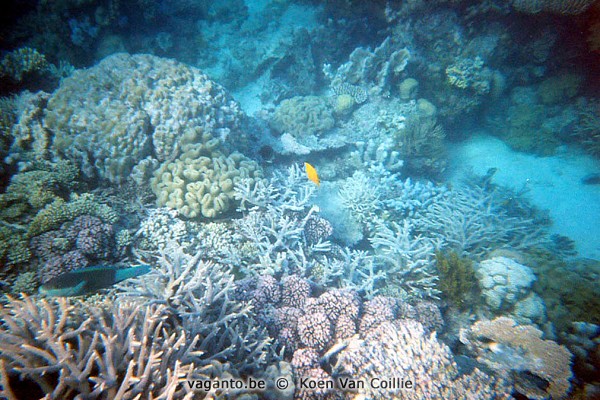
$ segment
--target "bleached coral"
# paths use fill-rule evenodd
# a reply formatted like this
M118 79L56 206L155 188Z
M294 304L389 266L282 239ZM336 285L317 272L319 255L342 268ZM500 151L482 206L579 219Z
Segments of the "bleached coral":
M276 175L270 182L260 181L253 186L245 179L235 186L236 196L240 201L240 211L246 212L244 217L233 222L237 230L254 255L253 259L245 269L248 274L300 273L305 276L315 263L313 255L326 252L331 248L327 241L308 245L304 236L305 224L318 209L310 204L315 190L315 185L306 179L303 173L297 165L293 165L286 173Z
M187 379L194 379L202 376L199 370L195 369L194 363L201 353L193 349L198 338L189 338L181 328L170 327L166 306L154 305L143 307L136 303L117 303L97 307L78 302L71 302L63 298L56 300L35 300L25 296L23 300L8 298L8 304L0 309L2 320L0 327L0 395L10 400L19 398L15 391L17 384L28 383L30 392L39 391L50 398L67 398L81 396L92 399L101 398L131 398L139 395L147 397L191 398L181 383Z
M130 280L120 285L122 292L118 295L123 298L145 298L149 304L157 303L166 305L180 321L188 336L199 338L194 344L194 349L203 353L202 357L196 361L196 365L208 365L215 360L228 361L239 371L248 371L257 370L274 356L269 351L270 338L265 334L264 329L253 324L251 304L234 301L235 279L229 266L202 260L203 252L198 252L193 256L187 254L181 246L173 242L157 253L146 253L143 259L152 259L153 268L150 273Z
M482 257L497 248L508 247L519 249L541 242L543 237L543 229L532 220L508 215L496 193L487 191L482 187L473 185L454 186L454 187L435 200L415 221L419 232L424 232L440 241L444 246L462 254L470 254L477 257Z
M435 256L434 251L439 245L439 241L414 234L414 228L407 219L401 224L393 223L388 225L382 221L376 221L375 232L369 239L375 251L375 258L379 268L386 273L385 283L390 287L394 286L399 290L401 296L409 298L420 298L427 297L436 298L440 291L435 287L438 277L435 270Z
M362 225L371 228L373 220L377 214L381 206L380 201L380 197L377 186L373 185L372 181L363 171L357 171L349 178L344 181L340 186L338 193L343 207L349 211L352 216Z

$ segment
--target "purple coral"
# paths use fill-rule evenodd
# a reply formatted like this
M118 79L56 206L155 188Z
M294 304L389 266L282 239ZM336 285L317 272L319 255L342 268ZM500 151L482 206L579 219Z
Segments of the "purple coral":
M282 280L281 302L282 306L297 307L299 308L303 307L306 300L311 295L311 285L307 280L295 275L290 275Z
M393 321L397 315L397 301L395 298L382 296L377 296L364 304L364 313L359 324L359 331L363 333L385 321Z
M90 261L78 250L74 250L61 255L54 254L44 263L38 271L39 278L42 284L47 282L51 279L63 273L64 273L88 266Z
M93 216L83 215L70 222L64 223L58 230L50 231L34 237L30 241L30 248L40 264L38 275L43 284L57 275L90 265L91 261L99 259L108 260L113 256L114 244L114 232L112 226Z
M74 242L76 248L83 254L94 259L107 259L111 257L113 249L113 230L112 225L103 222L98 218L88 215L84 215L76 218L66 230L65 235L69 240Z
M314 313L313 315L309 314L302 317L298 320L298 328L297 326L298 333L301 343L308 347L314 348L318 351L322 351L325 350L333 338L331 324L325 313Z
M281 296L279 285L276 279L273 276L268 275L258 278L256 289L254 295L254 300L259 304L271 304L275 305L279 303Z
M315 244L319 242L325 241L333 232L333 228L330 222L323 218L315 215L312 215L306 222L304 228L304 233L306 240L308 244Z

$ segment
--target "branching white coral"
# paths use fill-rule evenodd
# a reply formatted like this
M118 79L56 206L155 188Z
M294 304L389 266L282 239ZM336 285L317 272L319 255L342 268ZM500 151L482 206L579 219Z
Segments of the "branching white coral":
M124 302L94 306L80 302L76 304L63 298L50 301L25 297L21 300L8 298L8 305L0 310L2 322L0 326L0 375L1 383L0 396L11 400L19 398L11 388L16 378L30 385L30 390L35 391L35 386L49 398L125 399L138 397L149 398L191 398L193 394L186 393L183 383L186 379L196 379L204 376L199 369L194 369L194 362L202 354L194 349L197 338L189 338L181 328L169 326L168 313L164 306L156 305L142 306L138 303Z
M434 265L434 249L440 244L430 239L412 234L413 228L407 219L402 224L392 223L390 227L382 221L377 221L374 235L369 239L375 250L375 257L382 270L386 272L388 284L396 286L404 292L408 297L429 297L436 298L440 292L436 288L437 277Z
M203 253L199 252L193 257L185 253L182 248L175 243L171 243L155 256L154 267L150 273L131 280L128 284L119 285L123 291L120 296L146 297L150 303L165 304L180 321L182 326L190 336L200 338L194 347L206 355L200 363L206 365L213 360L228 361L238 370L256 370L270 358L269 347L271 341L264 329L251 324L252 305L232 300L235 287L234 278L229 267L201 259ZM146 254L144 258L149 259L152 255Z

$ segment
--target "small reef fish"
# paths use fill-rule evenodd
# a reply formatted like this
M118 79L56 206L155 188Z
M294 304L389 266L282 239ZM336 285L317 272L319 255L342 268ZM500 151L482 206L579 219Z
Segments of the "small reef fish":
M310 164L306 162L304 163L307 176L309 180L313 182L318 186L320 186L320 182L318 174L315 168Z
M152 269L147 265L142 265L134 267L121 269L111 267L105 267L99 266L83 268L65 273L53 278L39 288L39 292L44 295L55 297L59 296L63 297L84 295L93 293L101 289L109 287L121 281L148 273Z

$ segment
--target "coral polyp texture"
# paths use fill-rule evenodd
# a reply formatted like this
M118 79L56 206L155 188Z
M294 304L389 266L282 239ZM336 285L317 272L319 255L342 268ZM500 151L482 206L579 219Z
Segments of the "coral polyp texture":
M175 61L148 55L115 54L106 58L97 65L88 69L79 70L63 80L60 86L49 98L43 123L46 129L53 134L52 153L72 160L79 166L86 177L103 179L115 183L123 183L131 172L145 166L144 159L153 159L161 162L178 155L180 144L204 138L226 140L230 133L238 132L242 116L237 103L232 100L221 86L212 81L199 70Z
M290 99L283 100L277 108L270 123L273 129L280 133L288 133L295 137L300 137L308 135L320 135L333 128L335 121L333 117L333 111L325 99L317 96L297 96Z

